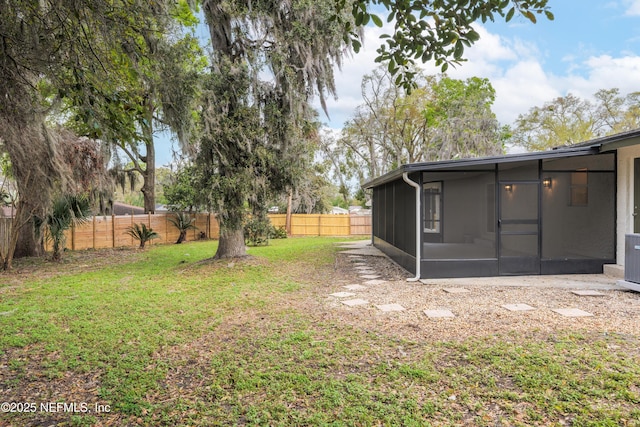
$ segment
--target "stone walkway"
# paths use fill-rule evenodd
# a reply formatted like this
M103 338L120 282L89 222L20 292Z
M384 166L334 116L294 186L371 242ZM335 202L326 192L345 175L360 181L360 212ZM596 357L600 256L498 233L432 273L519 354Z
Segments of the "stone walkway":
M471 285L529 287L555 287L584 298L601 298L606 296L601 290L624 290L615 284L615 279L602 275L565 275L561 276L532 276L448 279L429 279L420 281L427 286L431 285L448 286L442 289L453 298L460 298L470 291L464 287ZM348 256L354 275L359 277L361 282L342 286L346 291L335 292L329 295L337 299L343 304L354 309L373 306L383 312L397 312L406 311L405 307L393 301L388 301L382 304L372 304L366 299L368 290L372 287L383 287L392 283L383 280L374 265L378 262L374 257L386 256L366 241L338 244L346 250L342 252ZM422 313L430 319L443 319L456 317L456 313L445 307L424 307ZM544 308L560 316L569 317L589 317L594 315L577 307L558 307L552 309ZM528 312L539 309L526 303L510 302L498 306L502 309L513 312Z

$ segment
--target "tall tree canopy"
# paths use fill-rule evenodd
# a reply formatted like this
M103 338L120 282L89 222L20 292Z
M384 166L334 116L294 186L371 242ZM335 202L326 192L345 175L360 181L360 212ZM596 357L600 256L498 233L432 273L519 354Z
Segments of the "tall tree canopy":
M194 125L194 112L199 91L200 75L206 66L206 60L196 37L185 29L187 25L193 29L197 20L185 3L168 4L166 13L146 19L154 30L145 32L129 41L135 44L136 55L126 54L132 47L112 54L117 67L114 71L118 73L117 87L106 86L85 88L83 93L71 92L65 99L68 107L62 114L67 119L66 124L79 133L104 140L114 154L114 170L117 174L138 173L142 178L142 191L145 212L155 212L155 138L158 131L169 131L176 136L182 148L188 149L191 131ZM119 157L120 151L125 153L127 161L123 163ZM91 94L90 105L86 104L88 90Z
M159 98L151 87L166 87L169 76L156 68L158 54L166 59L167 51L161 42L176 17L191 14L184 0L114 2L110 0L16 0L0 2L0 97L3 101L0 107L0 137L11 161L19 193L16 224L21 232L15 255L37 255L41 246L35 236L31 219L35 216L43 217L52 200L53 191L70 178L62 165L56 137L48 128L46 119L54 111L66 110L64 117L74 119L74 129L88 136L122 144L132 144L140 134L148 137L149 131L144 128L152 126L148 106ZM180 96L186 92L176 91L168 94Z
M488 80L475 77L462 81L446 77L426 76L418 72L413 79L416 86L410 93L394 85L393 78L386 69L381 68L364 77L362 85L363 104L357 108L353 118L346 123L336 148L343 153L342 162L362 180L378 176L406 163L499 154L503 152L505 135L491 109L496 94Z
M242 225L248 205L253 215L264 215L265 204L270 191L283 191L301 178L300 167L306 151L305 141L315 129L311 124L315 116L308 103L313 95L319 96L323 105L326 96L335 94L333 67L340 65L345 49L341 27L329 19L335 12L331 1L302 0L232 1L205 0L202 6L210 30L213 51L211 73L204 86L203 135L198 154L198 163L204 168L204 185L220 222L220 241L216 257L243 256L245 251Z
M617 88L599 90L594 95L592 101L569 94L563 97L559 97L541 106L531 108L528 113L519 115L513 127L512 142L532 151L538 151L564 145L570 145L607 135L640 128L640 92L635 92L622 96Z

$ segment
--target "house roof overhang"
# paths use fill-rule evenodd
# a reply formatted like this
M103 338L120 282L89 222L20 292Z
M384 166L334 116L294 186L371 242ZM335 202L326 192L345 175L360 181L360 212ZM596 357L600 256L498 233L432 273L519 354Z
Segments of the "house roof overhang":
M363 188L369 189L401 178L404 172L411 173L444 170L462 170L466 168L505 163L525 162L525 161L589 155L611 152L624 147L635 145L640 145L640 129L635 130L595 139L582 143L569 146L558 147L548 151L477 158L451 160L406 164L377 178L368 181L363 184Z

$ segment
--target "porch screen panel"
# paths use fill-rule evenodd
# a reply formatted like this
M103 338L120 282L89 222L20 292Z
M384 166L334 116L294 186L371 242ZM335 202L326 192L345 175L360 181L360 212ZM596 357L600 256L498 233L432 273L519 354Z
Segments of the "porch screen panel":
M415 225L415 189L402 180L398 180L393 182L394 190L394 200L393 205L394 209L393 213L394 217L393 225L394 225L392 244L406 253L411 255L415 255L416 236Z
M373 235L382 239L384 239L383 234L383 220L384 192L383 187L380 186L373 189L372 221L373 225Z
M425 239L423 250L423 259L459 260L466 259L492 259L496 258L495 211L495 172L485 166L485 170L480 170L436 172L425 172L423 176L423 183L436 182L441 182L441 198L442 210L439 229L440 237L439 242L434 239ZM429 234L433 234L433 230L429 230Z
M415 255L415 193L413 188L400 179L374 188L373 227L373 235L410 255Z
M566 260L595 259L610 260L615 258L615 174L611 172L592 172L581 168L577 171L543 171L542 202L542 260Z

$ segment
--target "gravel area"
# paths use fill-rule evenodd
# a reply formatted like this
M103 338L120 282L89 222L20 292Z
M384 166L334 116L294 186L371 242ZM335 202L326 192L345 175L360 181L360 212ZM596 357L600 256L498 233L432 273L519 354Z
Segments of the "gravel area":
M461 340L474 336L541 333L546 334L569 330L638 335L640 331L640 293L626 290L615 285L616 279L601 275L541 276L425 280L421 282L408 282L409 273L387 258L367 247L368 255L356 255L350 250L340 252L336 257L333 274L326 278L323 286L316 287L316 293L325 316L359 327L389 333L411 339ZM593 315L586 317L566 317L552 310L571 308L582 310ZM372 285L360 273L362 265L370 268L384 283ZM456 316L452 318L429 318L424 310L449 310ZM583 289L597 290L602 296L579 296L570 291ZM398 303L405 310L384 312L378 306ZM503 305L526 304L533 310L510 311ZM351 306L344 304L344 300L363 299L369 303ZM346 297L337 297L330 294L345 291L356 295ZM362 290L349 285L366 286ZM346 249L354 249L356 245L352 244Z

